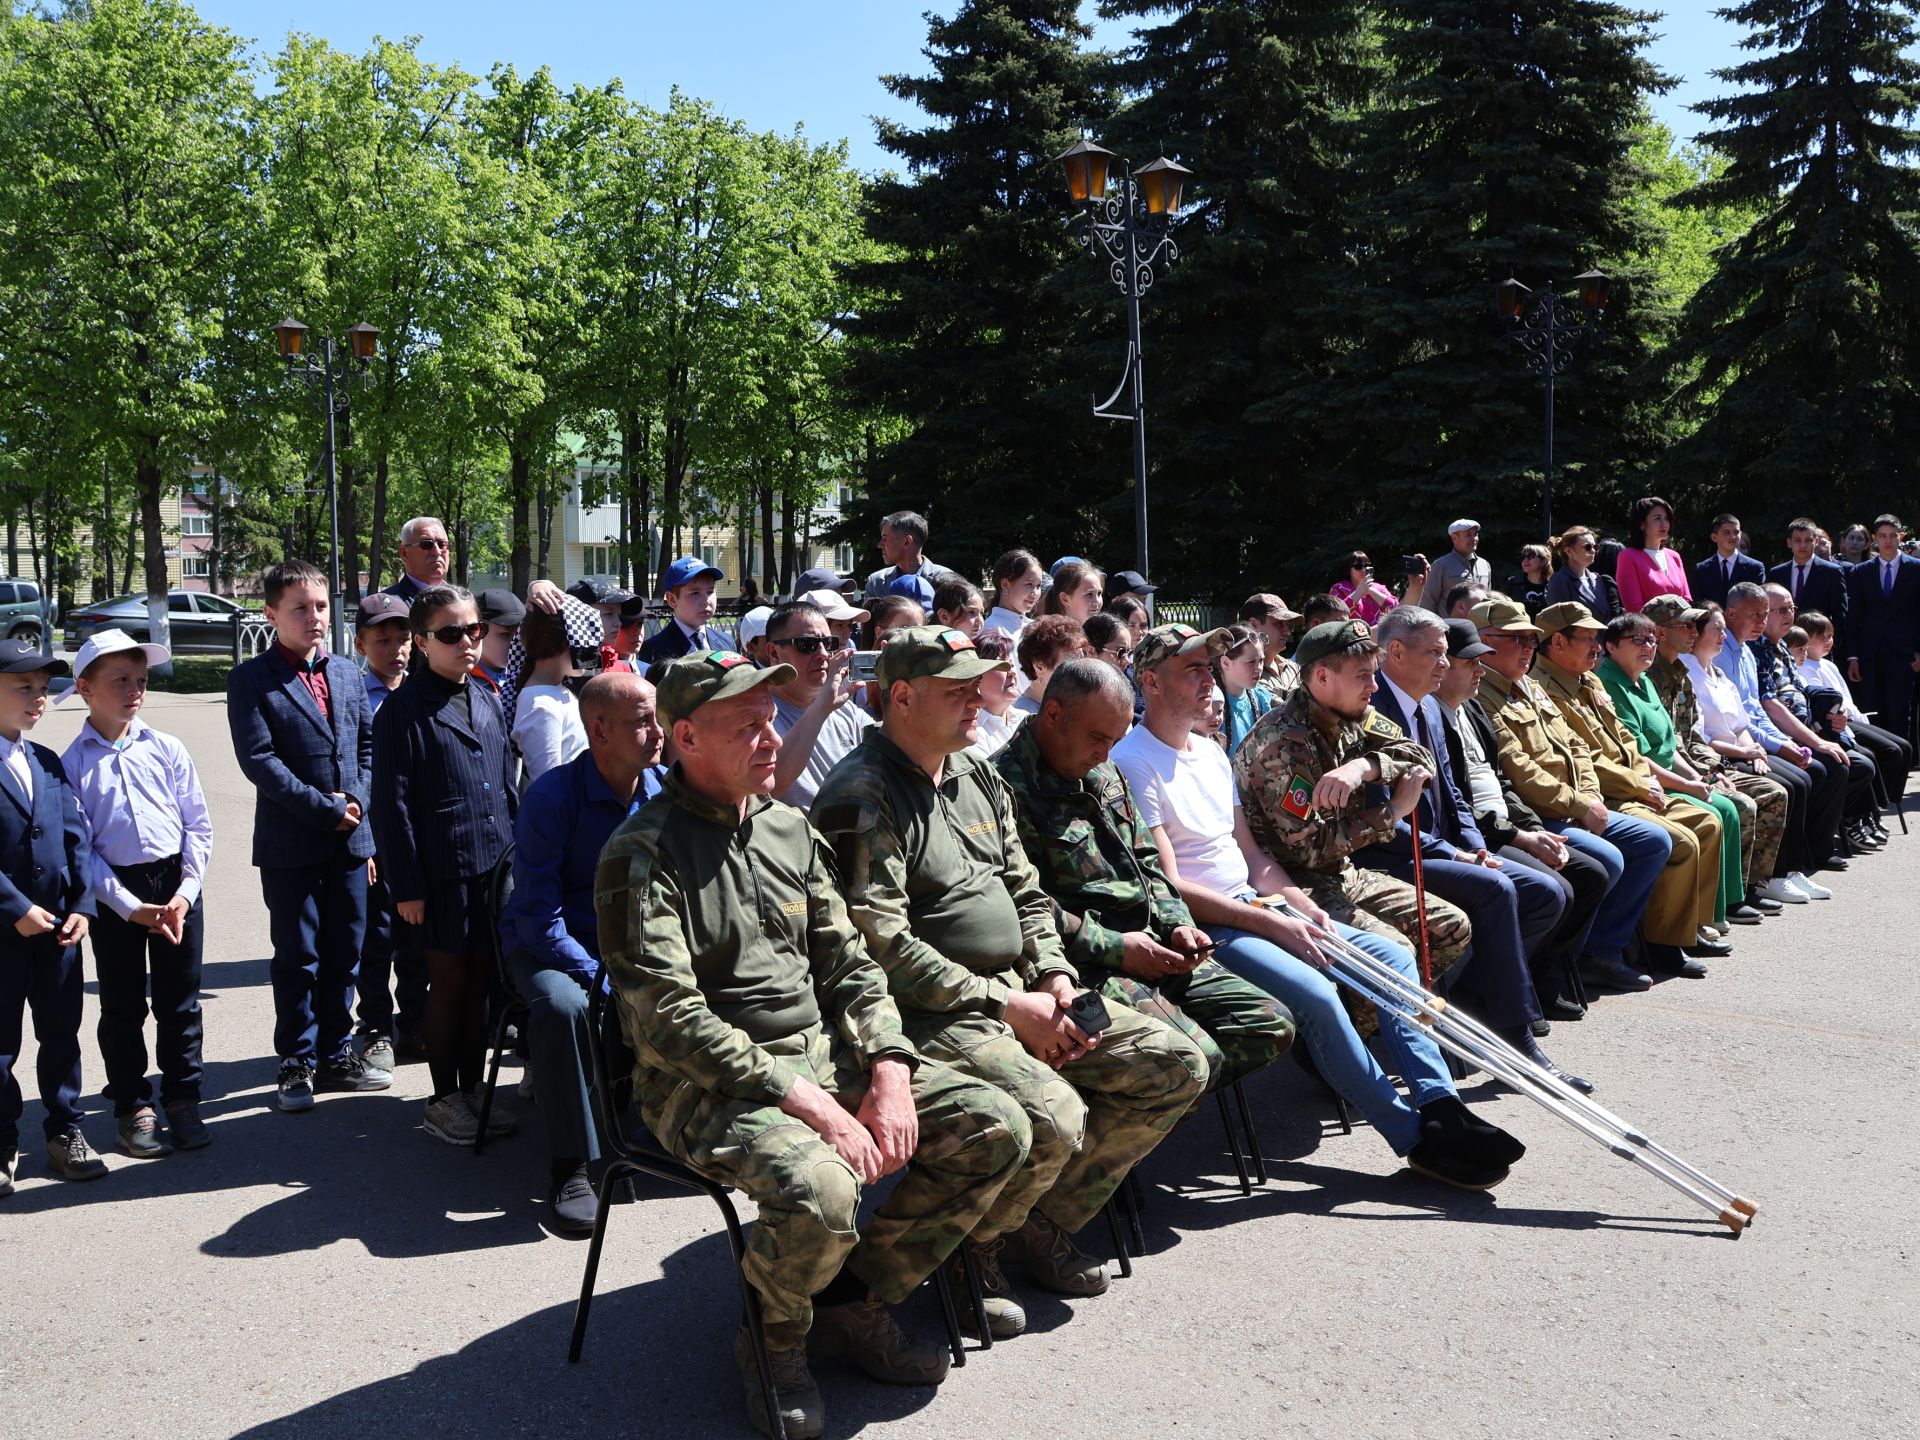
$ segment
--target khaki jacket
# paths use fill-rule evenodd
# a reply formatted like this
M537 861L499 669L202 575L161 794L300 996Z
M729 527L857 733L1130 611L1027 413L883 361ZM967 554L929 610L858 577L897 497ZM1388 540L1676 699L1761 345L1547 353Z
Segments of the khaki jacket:
M1542 657L1536 661L1533 676L1559 709L1567 724L1589 749L1602 795L1612 805L1645 800L1654 775L1630 732L1618 718L1602 682L1592 673L1575 676Z
M1498 764L1513 789L1544 821L1573 821L1604 800L1589 748L1570 727L1558 707L1530 677L1514 683L1484 666L1478 697L1492 723L1498 746Z

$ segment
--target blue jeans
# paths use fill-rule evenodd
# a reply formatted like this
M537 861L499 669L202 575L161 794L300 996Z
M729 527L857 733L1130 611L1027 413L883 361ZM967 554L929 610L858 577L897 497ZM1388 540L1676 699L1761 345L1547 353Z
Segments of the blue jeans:
M1287 1004L1320 1074L1384 1136L1396 1154L1406 1155L1421 1140L1418 1108L1455 1091L1436 1043L1423 1030L1380 1009L1381 1035L1393 1063L1410 1089L1411 1107L1401 1096L1354 1030L1338 994L1337 982L1327 973L1295 957L1263 937L1229 926L1204 926L1219 948L1213 957L1232 972ZM1367 931L1337 923L1339 936L1417 983L1418 975L1413 955L1405 947Z
M1636 931L1654 887L1666 866L1672 843L1667 833L1653 823L1612 811L1603 837L1565 821L1549 821L1548 829L1606 866L1610 885L1589 933L1586 953L1599 958L1619 959Z

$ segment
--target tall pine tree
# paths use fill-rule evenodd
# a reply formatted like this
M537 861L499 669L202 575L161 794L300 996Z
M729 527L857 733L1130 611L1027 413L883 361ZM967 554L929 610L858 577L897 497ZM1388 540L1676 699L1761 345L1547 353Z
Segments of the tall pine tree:
M871 552L877 517L899 507L920 510L932 520L934 557L970 573L1012 545L1027 545L1042 554L1131 552L1130 476L1119 435L1100 436L1088 412L1089 375L1105 364L1071 357L1088 282L1079 282L1069 246L1067 199L1057 157L1106 109L1098 56L1081 48L1090 35L1075 0L963 0L951 19L929 18L929 76L887 76L882 83L930 117L924 128L879 121L879 142L906 163L906 177L884 176L870 187L865 223L883 258L855 267L854 284L873 298L847 326L853 345L849 381L857 403L907 421L900 437L877 445L869 460L866 491L838 532ZM1125 540L1106 545L1103 533L1117 524Z
M1141 162L1162 149L1196 171L1178 238L1182 256L1150 293L1143 318L1150 457L1159 457L1153 493L1156 580L1182 594L1236 602L1251 591L1279 584L1321 590L1328 581L1304 557L1302 517L1330 501L1325 416L1309 398L1328 367L1332 335L1312 297L1352 285L1351 122L1382 81L1368 4L1314 0L1106 0L1103 14L1145 21L1115 68L1117 81L1134 98L1117 118L1109 143Z
M1920 135L1906 124L1920 101L1914 6L1909 0L1752 0L1719 13L1751 29L1742 46L1757 56L1715 75L1741 91L1694 107L1722 126L1702 138L1730 162L1688 196L1696 205L1753 205L1761 218L1718 254L1719 266L1686 307L1676 353L1685 371L1679 397L1699 425L1669 456L1668 473L1701 510L1734 504L1752 530L1777 535L1798 512L1821 514L1831 530L1884 509L1915 506L1914 454L1920 447L1920 402L1912 367L1920 332L1920 265L1913 227L1920 189L1912 163Z
M1645 209L1631 203L1650 178L1633 153L1647 95L1671 84L1644 55L1651 15L1603 0L1429 0L1393 7L1383 41L1394 75L1384 103L1368 115L1359 185L1369 198L1361 252L1365 281L1356 294L1327 296L1329 324L1353 336L1352 352L1322 404L1346 428L1350 443L1340 468L1352 501L1320 530L1382 551L1445 546L1445 523L1462 513L1478 520L1498 579L1511 571L1518 543L1541 538L1542 385L1503 338L1494 311L1495 286L1510 274L1540 292L1596 265L1615 276L1605 343L1588 352L1557 389L1555 522L1625 522L1623 492L1655 451L1657 398L1648 362L1666 313L1644 276L1624 260L1655 248Z

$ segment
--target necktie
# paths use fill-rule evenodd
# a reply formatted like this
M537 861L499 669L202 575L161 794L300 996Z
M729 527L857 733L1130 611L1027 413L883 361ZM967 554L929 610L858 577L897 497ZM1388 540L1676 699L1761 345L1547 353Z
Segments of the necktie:
M692 649L697 652L709 649L706 630L704 626L697 628L692 638Z
M1796 565L1795 570L1793 593L1797 610L1805 572L1805 565Z
M1733 559L1729 557L1723 562L1723 568L1725 579L1730 586L1732 582Z
M1894 562L1886 560L1883 564L1883 596L1891 597L1894 586Z

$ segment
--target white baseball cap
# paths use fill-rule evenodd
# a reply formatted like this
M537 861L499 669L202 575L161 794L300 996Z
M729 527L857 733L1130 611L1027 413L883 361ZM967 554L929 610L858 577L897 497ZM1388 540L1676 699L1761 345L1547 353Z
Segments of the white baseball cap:
M1482 528L1476 520L1462 518L1452 522L1448 528L1448 535L1451 536L1466 530L1476 530Z
M743 651L754 640L764 637L772 610L770 606L761 605L751 609L743 615L737 629L738 642Z
M828 621L866 621L869 617L869 611L852 606L843 595L836 591L819 589L805 593L801 598L811 602L823 610Z
M150 666L170 663L171 655L167 648L156 643L136 641L123 630L116 627L99 630L84 642L73 664L73 675L81 678L94 662L104 656L135 650L143 652ZM77 694L77 689L66 694Z

